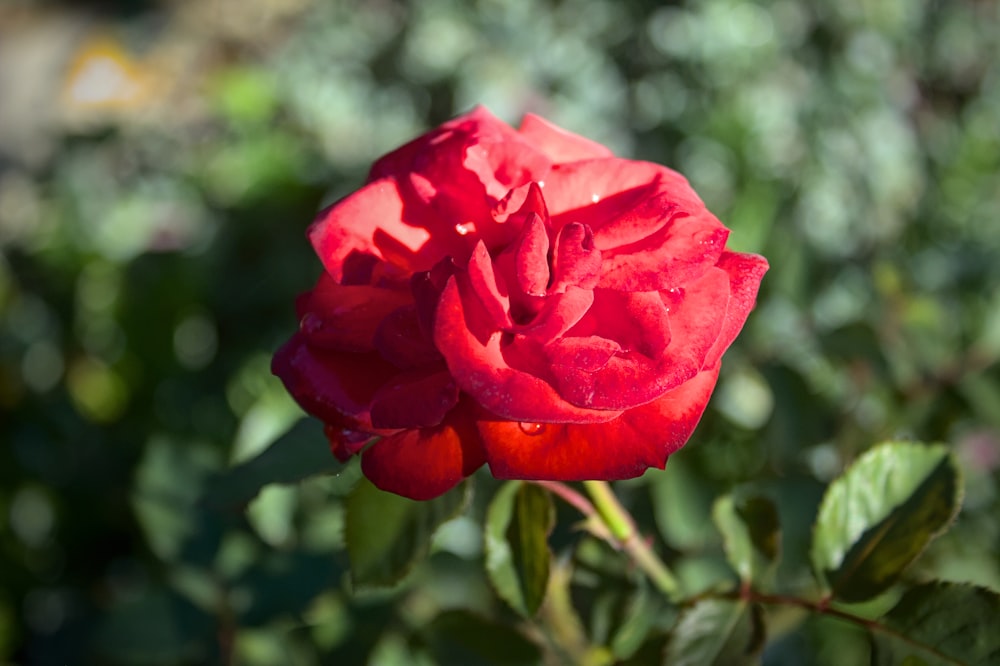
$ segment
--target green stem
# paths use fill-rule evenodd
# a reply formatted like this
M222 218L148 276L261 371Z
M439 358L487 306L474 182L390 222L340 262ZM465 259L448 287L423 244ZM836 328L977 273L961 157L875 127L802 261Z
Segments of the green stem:
M621 504L608 483L604 481L584 481L583 485L591 498L598 514L622 549L627 553L632 560L667 597L675 601L681 596L678 582L667 566L641 537L630 514Z

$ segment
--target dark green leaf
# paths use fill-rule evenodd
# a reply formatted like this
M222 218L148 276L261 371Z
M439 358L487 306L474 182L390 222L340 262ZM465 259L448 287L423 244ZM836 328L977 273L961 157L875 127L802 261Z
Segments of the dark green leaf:
M991 665L1000 663L1000 595L988 589L968 585L943 582L933 582L918 586L908 591L878 627L873 628L874 648L873 663L877 666L916 666Z
M282 552L277 551L260 558L233 583L233 587L246 594L247 602L238 609L239 626L243 627L262 626L278 617L297 616L305 611L309 604L326 589L336 584L342 574L334 560L325 553Z
M219 507L240 506L250 502L264 486L273 483L292 484L314 475L336 473L349 468L332 457L323 432L323 425L317 420L309 418L301 420L256 457L224 472L210 484L204 500L210 505ZM356 472L350 476L352 484Z
M940 445L930 446L911 443L889 443L874 448L858 459L845 474L832 483L823 499L814 532L812 555L814 568L833 595L845 601L858 602L873 598L893 585L904 569L921 553L928 543L951 523L960 506L961 481L956 463L946 447Z
M713 508L713 519L722 535L727 558L742 581L759 586L768 584L773 575L780 553L780 533L777 509L771 500L757 496L742 498L727 495L718 499Z
M502 486L492 501L488 510L485 534L486 562L487 572L499 595L517 611L527 616L534 616L544 599L548 581L551 556L546 540L555 522L554 506L549 492L531 483L511 482Z
M682 614L679 622L674 629L667 650L664 665L669 666L739 666L758 663L758 656L764 644L764 627L760 609L745 602L719 599L707 599L697 603Z
M414 501L378 489L366 479L362 479L348 497L345 533L353 586L357 589L390 586L402 579L415 563L426 556L434 533L442 524L459 514L466 505L469 495L467 482L441 496L429 501Z
M148 446L137 472L132 502L136 515L147 536L151 549L163 560L170 561L179 559L207 564L211 561L223 529L222 522L223 516L202 511L197 501L210 483L217 458L211 450L202 447L185 445L166 439L154 438Z
M496 623L463 610L444 611L425 627L425 639L436 662L442 666L465 666L472 664L487 666L501 666L532 665L541 663L541 653L537 646L512 627Z

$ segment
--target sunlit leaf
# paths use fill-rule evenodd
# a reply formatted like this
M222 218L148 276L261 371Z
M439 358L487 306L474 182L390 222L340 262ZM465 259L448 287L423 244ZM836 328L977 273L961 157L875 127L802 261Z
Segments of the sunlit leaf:
M759 653L764 645L764 628L760 609L745 602L719 599L707 599L697 603L683 613L671 636L663 666L738 666L757 663Z
M879 626L873 629L873 665L878 666L919 666L988 665L1000 663L1000 595L986 588L943 582L932 582L915 587L907 592Z
M355 589L390 586L402 579L416 563L427 555L433 535L442 524L459 514L465 506L469 497L469 484L465 483L441 496L429 501L415 501L394 494L381 491L366 479L362 479L348 497L345 529L348 555L351 563L351 578Z
M905 569L923 550L929 541L944 530L952 521L960 505L961 481L956 463L946 447L940 445L928 446L911 443L888 443L872 449L856 461L845 474L831 484L821 504L812 546L812 559L815 570L833 595L844 601L857 602L869 599L888 589Z
M548 581L551 556L546 539L555 522L554 506L549 492L530 483L512 482L502 486L491 502L488 512L485 533L486 562L487 572L499 595L517 611L528 616L534 615L543 601Z
M724 546L728 560L742 581L756 585L766 585L772 577L780 555L780 533L777 509L772 500L757 496L742 498L727 495L718 499L713 508L713 519L723 537Z

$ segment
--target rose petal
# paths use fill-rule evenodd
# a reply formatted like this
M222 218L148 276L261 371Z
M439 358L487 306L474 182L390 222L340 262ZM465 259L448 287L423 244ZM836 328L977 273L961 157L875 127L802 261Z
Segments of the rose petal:
M431 364L443 360L431 341L427 338L420 325L416 306L411 305L399 308L386 316L379 324L374 337L374 346L385 359L397 367L405 369Z
M565 337L552 343L547 349L551 361L554 367L574 368L585 373L595 372L605 367L616 354L624 352L621 345L613 340L594 335L587 337Z
M337 425L326 423L324 427L324 433L328 440L331 452L339 462L345 463L354 455L361 451L376 435L366 432L356 431L342 424Z
M624 291L651 291L664 289L683 284L698 277L716 264L723 251L729 231L720 225L706 225L703 219L687 216L673 217L670 222L654 234L639 242L603 252L599 287Z
M373 484L383 490L416 500L430 500L448 491L481 466L486 461L480 437L471 416L471 408L460 406L449 414L438 427L407 430L384 438L376 442L362 453L362 471Z
M525 115L519 129L520 134L526 141L540 149L555 163L569 162L579 160L608 157L612 156L612 152L602 145L553 125L541 117L530 113Z
M636 344L635 349L651 359L659 359L671 341L672 337L669 312L658 292L632 292L627 295L625 309L629 320L634 326Z
M471 223L478 226L489 219L491 209L509 190L543 177L549 170L550 160L509 126L497 119L484 108L478 107L472 111L456 118L378 160L371 170L370 183L384 177L398 181L402 198L418 209L422 206L432 210L437 219L451 221L451 225Z
M549 242L547 232L543 221L536 213L530 213L524 224L520 235L516 242L515 259L515 264L517 283L523 293L532 296L545 296L550 277L548 258Z
M467 284L457 275L451 278L443 293L438 307L435 328L435 343L445 357L450 371L461 389L468 393L487 409L505 418L526 421L601 422L614 418L620 412L580 408L563 400L547 382L529 373L512 368L504 357L501 347L502 331L490 328L490 319Z
M763 275L768 269L768 261L759 255L728 252L723 253L717 268L726 272L730 279L730 292L723 327L713 346L706 355L705 364L717 364L722 356L738 335L755 304L758 291Z
M325 272L320 278L315 288L299 300L300 331L311 346L337 350L365 352L373 350L375 334L383 319L390 313L413 300L409 292L369 286L344 286L338 284Z
M716 263L723 249L728 232L714 216L709 213L683 177L671 170L658 165L615 158L582 162L554 168L547 178L545 193L554 228L575 222L588 225L593 230L595 247L601 251L603 259L599 287L625 291L652 291L677 285L694 278Z
M544 222L549 219L547 207L540 187L537 182L533 181L524 185L511 189L496 205L491 212L491 217L498 223L504 223L518 216L522 221L532 213L537 214Z
M441 223L428 209L412 204L405 204L397 183L391 179L382 179L370 183L322 211L308 230L309 239L327 271L336 282L341 282L349 259L358 255L369 255L396 265L407 272L427 270L444 257L460 253L465 244L458 235L439 229Z
M719 368L715 366L706 370L654 401L627 411L613 421L597 424L541 424L482 419L478 424L491 474L500 479L536 479L569 481L626 479L641 476L649 467L664 468L668 456L684 445L700 420L716 382Z
M492 262L484 243L480 241L474 249L469 261L467 275L469 283L484 309L488 312L494 326L498 328L509 328L512 324L510 313L510 302L507 294L507 290L500 276L494 273Z
M386 429L397 429L436 426L441 423L447 413L457 404L459 395L457 386L443 366L436 368L402 373L394 377L378 389L373 396L370 409L372 425L377 428Z
M505 136L499 139L491 141L481 141L466 150L465 165L480 175L486 187L486 191L495 201L499 200L511 189L542 178L549 172L550 160L534 147L525 142Z
M404 178L411 172L432 170L437 166L452 166L452 162L464 158L465 147L482 137L516 135L511 128L491 114L485 107L478 106L469 112L456 117L378 159L370 169L369 182L388 177Z
M585 289L592 289L598 284L600 268L602 264L601 251L594 246L593 234L589 226L577 223L571 223L562 227L557 237L553 255L553 284L550 291L557 293L564 291L568 286L575 286Z
M335 424L342 423L345 415L362 430L372 430L369 409L370 402L377 389L399 371L375 353L364 354L337 352L314 348L308 345L302 335L296 334L277 351L272 361L272 372L280 378L289 392L304 410L328 423Z
M706 365L708 354L721 334L726 316L726 304L729 299L729 275L722 269L713 267L702 277L686 286L683 293L671 307L669 322L669 343L660 354L648 356L643 353L658 344L656 337L666 335L666 331L641 333L627 323L630 316L636 316L648 326L665 326L663 322L656 323L665 310L658 310L647 297L628 297L618 314L613 308L600 308L597 304L590 310L598 320L596 325L592 319L589 324L603 338L624 338L623 351L610 358L603 367L593 371L566 362L565 353L560 348L566 337L553 347L551 367L559 394L568 401L581 407L601 409L627 409L650 401L691 378ZM649 308L644 314L640 302L644 302ZM619 331L624 322L625 333Z
M588 224L598 233L601 227L634 209L645 200L660 194L673 194L672 200L685 209L693 210L703 208L703 204L681 175L663 166L647 162L615 158L589 160L554 166L546 177L544 191L547 208L552 216Z
M537 315L528 324L513 327L516 333L530 337L543 343L556 339L577 324L583 316L587 313L594 301L594 291L572 286L562 293L556 294L545 299L544 305Z

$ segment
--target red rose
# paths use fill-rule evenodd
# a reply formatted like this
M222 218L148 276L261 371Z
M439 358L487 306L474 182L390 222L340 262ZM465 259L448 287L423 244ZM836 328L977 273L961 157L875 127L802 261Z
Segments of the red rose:
M568 480L631 478L665 465L667 457L685 443L702 415L717 378L721 357L745 322L768 264L762 257L726 251L727 229L709 212L682 176L657 164L616 158L605 148L529 114L516 131L480 108L449 122L376 161L366 185L323 211L307 233L326 270L314 289L297 300L301 328L276 354L272 368L303 408L325 422L333 453L342 461L361 451L363 472L377 487L415 499L428 499L445 492L486 462L497 478Z

